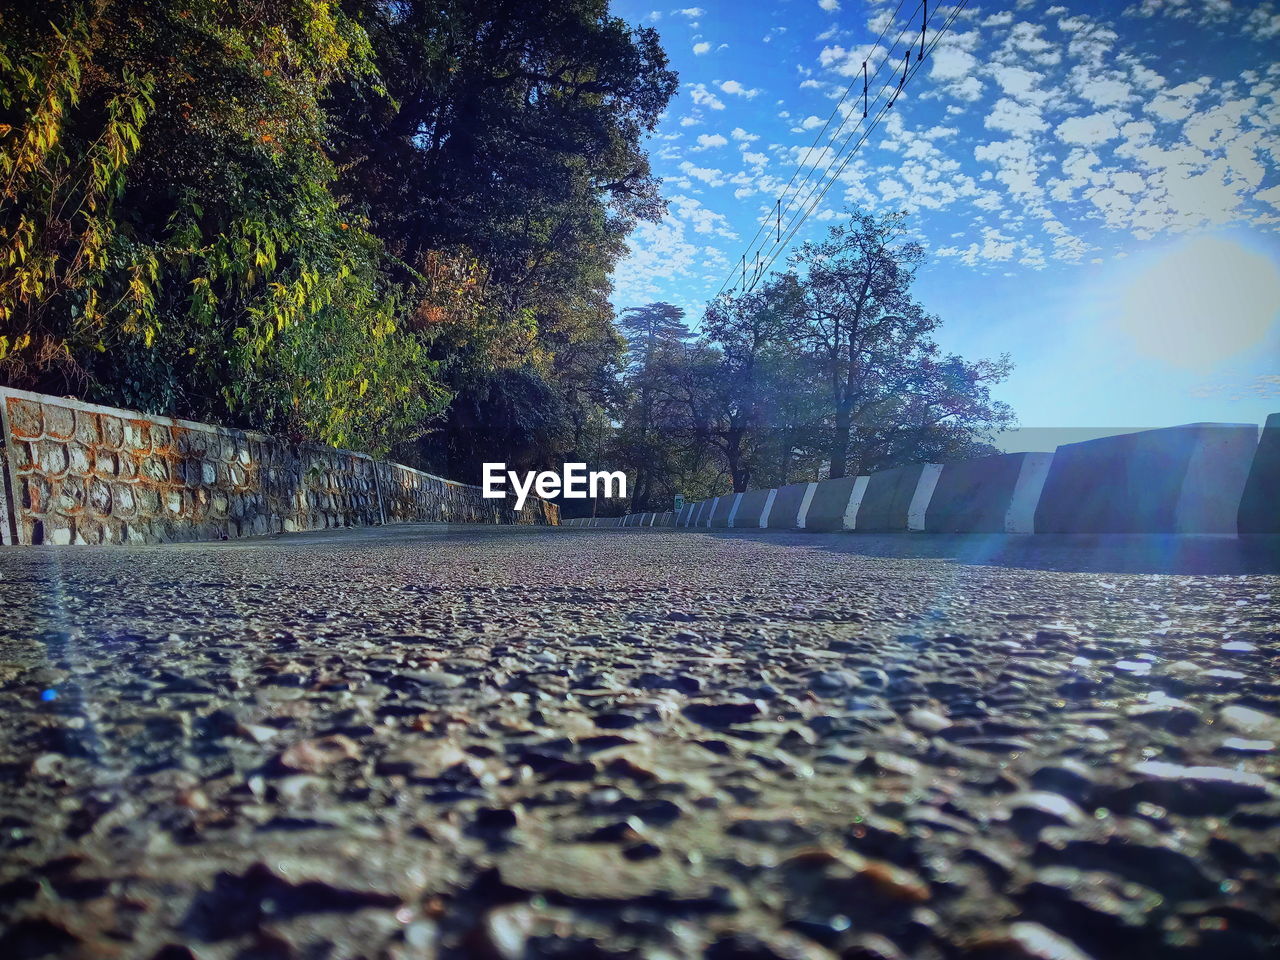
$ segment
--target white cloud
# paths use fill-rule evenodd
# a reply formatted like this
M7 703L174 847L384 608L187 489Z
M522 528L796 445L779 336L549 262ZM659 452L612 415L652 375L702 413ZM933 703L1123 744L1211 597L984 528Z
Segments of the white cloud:
M1003 97L995 103L991 112L986 118L984 122L988 128L1008 132L1020 138L1048 129L1048 125L1044 120L1039 109L1033 106L1019 102L1007 97Z
M728 94L742 96L748 99L753 98L760 93L759 89L748 88L736 80L730 80L719 83L719 87L721 91Z
M752 143L760 139L759 135L752 134L741 127L736 127L731 131L730 135L734 140L744 144Z
M703 17L706 12L703 8L697 7L678 9L673 12L691 19L697 19Z
M708 149L725 146L728 142L726 138L719 134L702 134L697 137L697 148L692 148L695 152Z
M818 0L818 4L821 9L827 12L832 13L840 10L841 8L839 0Z
M714 110L725 110L725 105L715 94L708 90L705 83L685 84L691 90L691 99L695 105L704 106Z
M727 220L724 216L709 209L695 198L681 195L671 197L670 204L676 216L692 226L695 233L713 233L726 239L732 240L737 239L737 234L731 229Z
M701 168L688 161L682 161L677 167L689 177L699 180L711 186L715 187L723 185L727 182L722 170L711 168Z
M692 48L695 55L702 55L708 53L711 49L711 43L703 41L705 42L701 42L695 43Z
M1120 134L1114 114L1098 113L1089 116L1069 118L1058 125L1055 131L1058 138L1068 144L1095 146L1114 139Z

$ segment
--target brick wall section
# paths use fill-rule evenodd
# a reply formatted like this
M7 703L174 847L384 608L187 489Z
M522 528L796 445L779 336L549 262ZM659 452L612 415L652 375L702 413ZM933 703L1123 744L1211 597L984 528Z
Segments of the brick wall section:
M0 536L6 544L131 543L210 539L397 522L558 523L557 508L532 499L518 515L507 501L485 501L478 487L454 483L400 465L375 460L364 454L313 445L296 445L259 433L141 414L0 387L0 461L4 489L0 491Z

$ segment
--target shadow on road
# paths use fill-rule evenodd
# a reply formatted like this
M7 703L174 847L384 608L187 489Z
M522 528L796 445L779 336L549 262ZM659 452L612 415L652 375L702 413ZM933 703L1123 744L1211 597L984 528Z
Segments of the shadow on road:
M801 545L857 556L902 559L938 559L960 564L994 566L1062 572L1234 576L1246 574L1280 574L1280 536L1241 537L1200 535L1077 535L899 534L885 535L778 533L708 529L700 534Z

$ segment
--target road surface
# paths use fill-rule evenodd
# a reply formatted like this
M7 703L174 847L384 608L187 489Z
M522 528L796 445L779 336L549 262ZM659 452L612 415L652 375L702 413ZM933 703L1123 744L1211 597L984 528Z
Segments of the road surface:
M0 957L180 958L641 957L658 958L1266 958L1280 951L1280 578L1275 547L1204 538L996 538L417 526L144 548L0 549Z

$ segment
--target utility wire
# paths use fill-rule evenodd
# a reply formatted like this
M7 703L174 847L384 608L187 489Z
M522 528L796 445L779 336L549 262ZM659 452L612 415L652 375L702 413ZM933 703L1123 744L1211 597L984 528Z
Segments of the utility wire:
M817 167L817 162L797 187L795 195L788 199L785 211L780 208L782 200L787 194L799 173L809 163L809 158L857 82L858 77L855 75L830 113L826 121L815 136L813 141L806 149L804 156L794 169L788 182L779 196L778 204L780 213L790 210L792 203ZM895 21L906 0L900 0L892 16L886 20L885 24L864 61L863 77L865 90L867 84L866 63L872 59L889 28ZM762 218L754 236L746 245L748 252L752 249L769 223L769 217ZM829 139L834 141L847 122L850 114L846 113ZM732 270L717 292L716 298L723 292L733 275ZM877 68L871 79L875 78L889 58L886 57ZM927 0L920 0L915 9L919 10ZM745 267L746 257L745 253L742 259ZM909 19L914 17L914 10Z
M852 149L846 154L839 166L809 207L802 215L788 223L788 230L784 238L772 246L768 262L763 264L746 292L750 291L791 241L807 218L817 207L853 157L893 104L896 95L882 107L872 123ZM967 4L969 0L959 0L949 16L935 34L933 41L925 47L925 57L933 50ZM903 89L923 65L923 57L905 73L906 79L898 89ZM834 158L822 175L824 179L835 162Z
M896 101L898 96L923 65L924 59L937 45L967 4L969 0L959 0L941 26L910 64L914 41L910 44L905 57L902 79L894 84L892 78L885 83L876 94L875 103L879 103L886 90L893 88L850 151L848 147L862 125L862 117L854 127L787 223L785 233L780 229L778 239L768 245L767 262L762 257L765 246L756 251L755 265L749 282L744 273L742 286L745 292L750 292L792 240L804 222L817 207L848 164ZM872 76L876 77L887 62L897 62L896 54L885 57ZM817 168L816 164L796 191L796 198ZM891 49L893 51L909 27L904 27ZM838 160L840 164L831 180L826 178ZM720 297L728 283L727 279L715 296ZM921 25L922 34L929 27L927 18ZM738 284L734 283L732 290L737 290ZM840 133L838 128L832 139ZM793 202L788 202L789 209Z

